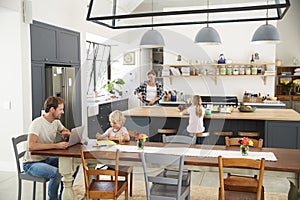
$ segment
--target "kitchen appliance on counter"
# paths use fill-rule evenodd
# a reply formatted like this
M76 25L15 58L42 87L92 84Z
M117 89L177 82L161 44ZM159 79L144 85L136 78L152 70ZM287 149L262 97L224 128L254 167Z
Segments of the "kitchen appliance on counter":
M76 99L75 100L76 95L75 90L76 92L75 85L76 85L75 80L75 68L70 66L64 67L66 66L46 66L45 73L46 77L45 81L46 85L46 97L51 96L61 97L64 101L64 113L61 117L61 121L66 128L71 129L75 127L75 123L74 116L75 112L73 112Z
M234 107L235 109L238 105L238 100L236 96L201 96L203 108L204 106L205 108L209 105L217 106L221 108L223 107L230 106Z

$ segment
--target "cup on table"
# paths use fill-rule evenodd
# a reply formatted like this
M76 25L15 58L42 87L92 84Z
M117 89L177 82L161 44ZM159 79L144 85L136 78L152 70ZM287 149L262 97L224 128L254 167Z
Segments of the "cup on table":
M205 111L205 115L211 115L211 109L206 109Z
M124 138L125 137L121 134L119 137L119 144L124 144L125 143Z

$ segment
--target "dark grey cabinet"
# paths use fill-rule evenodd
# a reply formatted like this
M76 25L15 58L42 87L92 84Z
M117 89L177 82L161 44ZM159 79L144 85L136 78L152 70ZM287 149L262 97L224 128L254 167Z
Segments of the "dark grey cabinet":
M35 61L43 61L50 62L50 61L54 62L58 60L57 55L57 36L58 38L57 32L53 27L40 23L34 23L34 24L30 26L31 40L31 52L32 60Z
M54 26L35 21L30 27L31 39L31 50L32 60L34 61L51 62L69 64L80 64L80 33Z
M294 121L267 121L266 123L267 133L265 137L267 147L282 148L296 149L300 149L300 124L298 121L292 122Z
M70 67L75 67L76 79L76 89L75 96L72 109L74 115L75 125L78 126L82 124L82 120L81 93L81 81L80 58L80 33L58 27L35 21L30 26L31 48L31 55L32 65L31 69L32 77L32 119L33 119L41 115L41 109L43 108L43 104L46 98L45 94L45 67L48 65Z
M94 116L88 117L88 137L91 138L95 138L96 132L103 133L110 127L109 116L109 115L112 111L117 110L123 111L128 109L128 99L123 99L121 100L113 101L108 103L100 104L99 105L99 114L96 116Z
M74 32L65 30L59 30L58 33L58 49L59 61L66 63L72 64L75 63L79 63L80 57L80 40L79 33Z
M37 117L41 116L41 110L43 109L43 105L45 100L45 69L43 64L36 63L32 63L31 73L32 75L32 117L33 119Z

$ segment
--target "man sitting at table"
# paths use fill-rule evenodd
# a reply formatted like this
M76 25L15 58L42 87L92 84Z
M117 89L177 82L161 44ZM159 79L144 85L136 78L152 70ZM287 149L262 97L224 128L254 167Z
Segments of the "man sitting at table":
M47 178L50 180L48 186L48 192L49 200L56 200L60 199L58 193L58 189L61 182L61 175L58 170L58 157L48 157L37 155L31 155L30 151L34 150L57 149L66 149L68 146L68 142L63 141L54 144L57 132L61 134L62 139L67 139L70 135L70 131L62 125L60 119L62 114L64 114L64 100L59 97L50 96L45 100L44 106L45 114L33 120L29 128L28 141L28 145L26 153L24 157L23 164L23 168L25 172L31 175L41 177Z

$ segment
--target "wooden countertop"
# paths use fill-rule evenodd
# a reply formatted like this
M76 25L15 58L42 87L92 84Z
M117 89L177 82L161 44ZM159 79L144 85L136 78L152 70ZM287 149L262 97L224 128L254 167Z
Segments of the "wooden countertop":
M219 119L234 119L257 120L272 120L295 121L300 121L300 114L292 109L261 109L257 108L254 112L239 112L238 110L234 110L231 114L217 113L213 113L209 116L205 116L205 118ZM147 116L156 117L163 117L184 118L188 118L188 115L180 115L180 113L176 107L153 106L149 107L145 106L143 107L137 107L123 112L125 116L138 116L143 117Z

